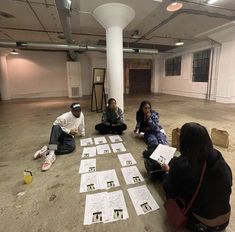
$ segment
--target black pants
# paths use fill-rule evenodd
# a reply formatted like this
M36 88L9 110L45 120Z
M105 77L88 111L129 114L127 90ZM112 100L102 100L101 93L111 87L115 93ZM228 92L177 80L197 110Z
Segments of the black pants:
M95 127L95 129L101 133L101 134L105 134L112 133L122 134L123 131L127 129L126 123L125 125L124 123L116 126L108 126L103 123L99 123L101 124L97 124Z
M59 125L53 125L50 136L49 145L49 149L55 150L55 154L58 155L58 154L60 155L70 153L73 151L74 151L75 147L76 147L74 138L70 135L64 132Z
M213 232L222 231L226 228L229 223L229 221L226 223L222 225L214 227L210 227L205 225L197 220L196 218L191 215L190 217L189 215L188 221L186 227L187 228L192 232Z

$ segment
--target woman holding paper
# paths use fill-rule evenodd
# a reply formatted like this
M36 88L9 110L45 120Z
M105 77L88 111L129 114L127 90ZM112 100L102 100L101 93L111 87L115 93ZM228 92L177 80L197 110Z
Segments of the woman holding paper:
M166 145L168 144L166 136L162 127L159 122L159 114L153 110L151 108L151 103L147 101L143 101L140 105L139 109L136 114L136 119L137 123L134 132L140 134L140 133L144 133L144 139L147 144L148 145L153 146L157 146L158 144L162 144Z
M186 226L192 231L200 231L209 232L220 231L227 227L229 221L231 208L229 203L232 183L232 173L230 168L218 150L214 149L209 135L205 127L197 123L191 123L193 122L182 125L180 137L180 147L181 157L174 159L170 167L166 164L162 164L162 168L166 173L164 177L163 186L168 198L179 199L187 206L191 200L198 187L199 189L193 202L188 214L188 222ZM202 174L203 166L205 170L204 174ZM201 177L201 184L198 183Z

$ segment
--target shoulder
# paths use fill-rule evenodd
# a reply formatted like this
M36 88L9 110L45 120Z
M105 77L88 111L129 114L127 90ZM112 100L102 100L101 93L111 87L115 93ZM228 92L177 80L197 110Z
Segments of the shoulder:
M63 118L67 117L72 116L72 112L70 111L68 112L66 112L62 114L59 116L57 117L59 118Z
M107 108L106 106L103 111L103 114L107 113L109 110L108 106Z
M156 111L152 110L151 109L151 114L154 115L158 116L159 115Z
M118 107L118 112L122 113L122 109Z

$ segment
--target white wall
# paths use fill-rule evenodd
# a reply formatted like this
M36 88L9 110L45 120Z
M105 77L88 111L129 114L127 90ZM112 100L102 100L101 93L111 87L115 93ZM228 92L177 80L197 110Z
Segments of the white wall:
M205 99L207 96L207 90L208 86L207 82L192 82L192 71L193 53L199 51L207 49L211 47L211 45L206 43L199 43L199 44L183 49L179 49L173 54L165 56L161 56L155 59L155 67L159 67L159 72L154 71L156 75L155 78L160 80L157 83L155 80L155 86L152 86L152 90L154 90L154 92L158 92L168 94L184 96ZM177 56L182 56L181 67L181 75L177 76L165 76L165 59L175 57ZM210 94L214 95L215 89L211 88L212 93ZM216 76L212 76L213 82ZM214 82L210 83L214 86Z
M85 95L91 95L91 90L92 76L91 69L92 71L90 57L85 53L83 54L79 54L77 60L78 61L79 61L81 65L81 69L82 85L82 94Z
M11 99L18 98L32 98L51 97L55 97L68 96L67 84L66 61L66 53L60 52L29 51L20 51L20 55L7 55L7 65L10 88Z
M216 96L216 100L217 102L226 103L235 103L235 51L235 39L234 41L226 42L222 44L221 51L221 56L219 61L218 82L217 92Z

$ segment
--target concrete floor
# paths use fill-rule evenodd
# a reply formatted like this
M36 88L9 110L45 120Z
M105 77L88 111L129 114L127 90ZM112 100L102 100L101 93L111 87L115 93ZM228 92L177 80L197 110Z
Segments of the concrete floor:
M152 108L159 112L161 123L167 134L170 143L172 129L182 126L185 122L196 121L206 126L209 131L214 127L227 130L230 135L230 144L228 149L218 147L233 170L235 170L235 126L234 122L235 114L235 105L220 104L203 100L167 95L147 95L143 96L131 96L125 97L125 117L128 129L123 136L124 145L137 161L137 166L145 179L145 183L159 205L161 209L142 216L137 216L126 189L133 186L127 186L121 173L120 164L115 154L97 157L97 170L106 170L115 168L121 186L113 190L123 190L129 214L128 220L105 224L101 223L88 226L83 226L86 193L79 193L80 179L79 168L82 150L78 138L76 151L69 155L57 157L56 162L48 172L41 172L42 160L33 161L32 156L35 151L47 143L51 126L55 118L62 113L67 111L72 99L62 98L31 100L17 100L0 102L0 139L1 143L0 162L0 231L17 232L25 231L36 232L62 232L83 231L89 232L102 231L111 232L123 231L136 232L149 231L169 232L174 231L168 223L163 206L164 195L160 183L148 180L143 163L142 152L145 148L144 141L133 136L133 130L135 126L135 113L143 99L151 100ZM79 99L85 116L86 130L86 137L97 136L93 126L100 121L101 114L90 111L90 97ZM227 231L231 232L235 231L235 193L231 196L232 214L231 221ZM33 173L33 182L27 185L23 184L23 171L29 167ZM22 197L16 195L20 192L26 192Z

